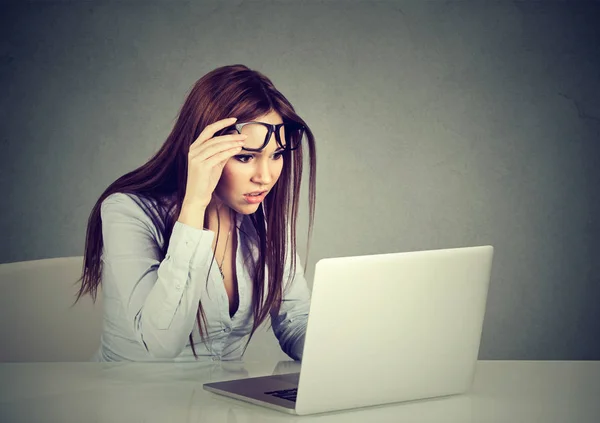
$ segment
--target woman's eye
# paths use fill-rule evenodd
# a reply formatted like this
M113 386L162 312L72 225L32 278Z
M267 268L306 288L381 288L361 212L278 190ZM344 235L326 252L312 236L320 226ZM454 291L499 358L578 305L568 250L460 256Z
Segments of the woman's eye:
M237 155L236 154L235 159L242 163L248 163L255 156L251 155ZM281 151L273 154L273 159L275 160L279 160L283 157L284 153L285 152Z
M250 155L237 155L233 157L237 158L235 159L242 163L246 163L254 156Z

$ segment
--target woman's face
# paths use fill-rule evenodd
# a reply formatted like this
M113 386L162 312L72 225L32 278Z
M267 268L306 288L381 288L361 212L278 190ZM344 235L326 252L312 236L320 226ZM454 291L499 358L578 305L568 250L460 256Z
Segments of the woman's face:
M281 147L276 142L275 134L273 133L266 147L261 152L242 151L237 155L228 160L224 166L222 175L215 189L215 193L219 200L237 212L243 214L253 214L278 180L282 171L284 160ZM243 131L249 135L244 144L253 147L262 145L266 136L267 128L261 125L247 125ZM273 111L262 116L256 117L253 121L275 124L284 123L280 115ZM255 197L248 194L265 191L262 195Z

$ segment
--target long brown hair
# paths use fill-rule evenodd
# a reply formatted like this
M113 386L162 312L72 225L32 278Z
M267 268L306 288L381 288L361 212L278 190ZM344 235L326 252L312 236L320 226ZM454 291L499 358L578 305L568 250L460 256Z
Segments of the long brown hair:
M82 276L78 281L81 285L76 302L85 294L90 294L95 302L98 287L101 282L103 242L100 209L101 204L110 194L117 193L134 194L139 199L138 203L149 216L165 240L161 250L161 261L166 254L172 230L181 209L186 187L188 149L207 125L221 119L233 116L238 118L238 122L249 121L273 111L279 114L285 122L296 122L305 126L310 167L309 182L309 240L311 235L314 220L316 171L316 154L314 137L309 127L296 113L290 102L280 93L266 76L243 65L239 64L217 68L205 75L194 84L181 109L172 131L160 149L148 162L119 178L104 191L92 209L88 222ZM290 248L291 269L289 283L296 270L296 225L303 164L303 144L299 148L285 155L283 168L279 179L256 212L249 217L257 233L258 260L253 273L252 312L255 320L248 342L257 328L263 323L271 311L277 312L282 301L284 269L288 244ZM196 315L201 337L205 342L206 318L200 302ZM197 357L191 332L189 338L195 358ZM268 271L267 292L264 292L265 278L265 267ZM166 198L175 198L169 203Z

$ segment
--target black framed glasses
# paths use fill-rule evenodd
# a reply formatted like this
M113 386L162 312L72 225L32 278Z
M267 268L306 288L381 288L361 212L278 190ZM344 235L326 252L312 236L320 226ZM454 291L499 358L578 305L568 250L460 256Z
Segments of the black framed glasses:
M275 134L277 145L286 151L291 151L297 149L305 135L305 127L301 124L294 122L289 122L278 124L272 124L261 122L251 121L253 122L245 122L237 123L219 132L218 135L230 134L234 132L248 135L242 150L260 152L267 146L272 135Z

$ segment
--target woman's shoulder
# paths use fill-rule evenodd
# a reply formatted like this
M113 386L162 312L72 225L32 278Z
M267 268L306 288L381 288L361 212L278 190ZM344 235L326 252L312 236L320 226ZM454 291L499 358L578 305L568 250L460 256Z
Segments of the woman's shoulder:
M101 211L104 212L108 211L111 212L119 212L129 214L143 211L141 196L131 193L116 192L111 194L104 199L101 204Z
M168 206L170 206L174 196L167 196L153 197L132 193L116 192L107 196L101 203L101 209L110 208L114 206L119 206L135 210L139 209L143 210L149 208L158 208Z
M132 193L115 192L111 194L104 199L101 204L101 213L103 220L106 218L118 217L119 219L126 218L133 220L142 221L151 227L164 219L164 212L171 203L171 197L165 197L155 198Z
M129 204L133 201L133 197L137 197L137 195L128 193L119 192L115 192L106 197L102 202L103 207L109 206L115 204Z
M110 227L118 231L120 235L131 234L140 234L139 230L152 238L161 246L164 242L164 232L166 225L166 217L165 210L170 210L172 197L151 198L133 193L116 192L109 195L102 201L100 210L102 226L108 231Z
M103 223L114 221L118 221L122 223L133 222L143 222L146 226L149 221L149 217L141 205L141 200L138 195L127 193L118 192L111 194L102 201L100 208L101 219Z

